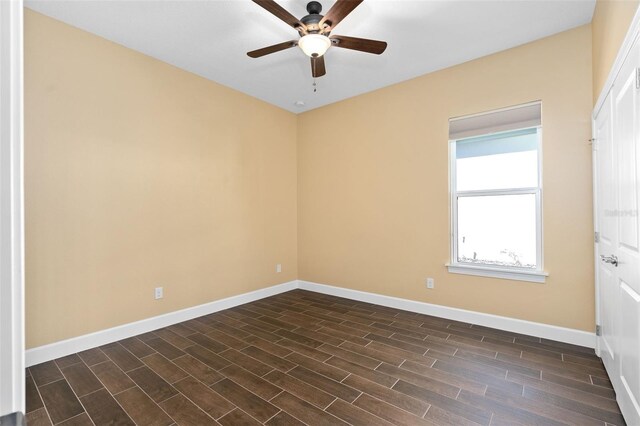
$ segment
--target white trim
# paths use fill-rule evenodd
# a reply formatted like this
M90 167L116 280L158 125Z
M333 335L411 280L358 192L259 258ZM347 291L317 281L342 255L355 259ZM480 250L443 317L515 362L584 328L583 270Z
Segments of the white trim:
M640 7L638 7L629 27L627 33L609 73L608 77L600 93L592 113L592 118L595 119L606 99L607 94L610 92L619 73L635 41L640 35Z
M515 109L520 108L526 107L533 106L537 104L542 104L542 100L538 100L529 102L526 103L513 105L492 110L488 111L484 111L460 116L453 117L448 120L451 122L456 121L492 114Z
M498 329L577 345L591 348L595 347L595 333L512 318L438 305L377 294L299 280L299 288L302 289L350 299L438 317L475 324Z
M150 318L61 341L27 350L26 355L26 363L27 367L85 350L171 325L258 300L298 288L298 283L296 280L242 294Z
M544 283L549 273L534 270L530 271L495 267L480 265L457 263L459 264L446 264L449 273L495 278L540 283Z
M24 276L23 183L23 25L23 0L0 1L0 416L16 412L25 412L24 332Z

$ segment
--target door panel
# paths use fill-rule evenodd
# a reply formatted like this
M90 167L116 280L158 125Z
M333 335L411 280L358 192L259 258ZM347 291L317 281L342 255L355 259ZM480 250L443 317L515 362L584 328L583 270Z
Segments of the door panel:
M638 245L638 194L639 186L637 170L638 156L638 112L638 90L636 86L636 65L634 60L624 67L620 75L621 83L614 88L614 123L613 133L617 154L617 160L614 166L617 171L617 178L618 206L616 212L618 227L618 256L620 260L618 272L621 277L636 293L640 293L639 271L640 263L640 251Z
M619 397L619 402L621 409L627 420L627 424L637 424L630 421L635 414L635 419L640 419L640 361L638 349L640 346L640 311L640 295L631 288L623 281L621 281L620 289L621 293L621 301L620 308L622 320L620 324L620 339L621 343L619 356L620 368L620 379L622 386L622 392L618 390Z
M611 101L611 95L606 100L600 112L595 121L595 138L597 142L597 148L595 156L596 162L595 197L597 201L596 215L599 240L597 251L599 255L610 255L614 253L617 246L618 227L615 212L617 205L616 197L618 193L616 187L615 162L616 158L612 142ZM613 265L597 260L596 269L598 282L599 312L601 332L598 343L603 361L610 375L615 381L617 367L616 342L617 305L618 303L617 280Z
M608 268L600 267L600 287L601 309L601 328L600 345L602 351L601 356L608 371L615 371L614 361L616 357L614 348L615 348L616 323L615 319L617 296L615 278Z
M615 175L614 170L615 155L611 139L611 100L608 96L596 120L597 162L597 170L598 178L596 182L596 187L598 202L597 215L599 219L600 248L606 252L611 252L616 244L617 224L614 215L615 210L617 206L616 197L617 193Z

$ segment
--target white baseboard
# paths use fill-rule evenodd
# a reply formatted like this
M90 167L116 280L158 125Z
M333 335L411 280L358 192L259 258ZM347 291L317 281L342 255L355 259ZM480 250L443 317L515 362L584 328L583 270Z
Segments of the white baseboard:
M289 282L196 306L77 337L26 350L25 359L27 367L147 332L181 322L299 288L311 291L433 316L470 323L587 347L595 348L596 334L583 331L506 317L388 296L299 280Z
M410 300L338 287L299 280L297 288L316 292L384 306L459 321L542 338L568 343L591 348L595 347L596 337L594 333L507 317L500 316Z
M38 347L25 351L25 361L27 367L92 348L137 335L174 324L261 299L298 288L298 282L294 280L289 282L242 294L181 310L134 322Z

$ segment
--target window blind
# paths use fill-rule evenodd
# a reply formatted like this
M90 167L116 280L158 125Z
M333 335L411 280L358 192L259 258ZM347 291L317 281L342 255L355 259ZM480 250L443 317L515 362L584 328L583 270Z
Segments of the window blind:
M469 138L488 134L539 126L541 125L541 102L532 103L501 110L468 116L449 119L449 140L455 140Z
M538 138L536 128L524 129L477 137L468 138L456 141L456 158L458 159L491 155L531 151L538 150Z

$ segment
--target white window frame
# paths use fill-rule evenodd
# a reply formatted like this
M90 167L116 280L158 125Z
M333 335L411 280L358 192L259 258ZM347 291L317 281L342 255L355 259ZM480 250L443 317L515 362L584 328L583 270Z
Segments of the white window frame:
M446 264L449 272L453 273L540 283L544 283L548 275L544 270L543 243L542 196L542 126L533 126L477 136L499 135L503 133L511 133L518 130L536 129L537 141L537 151L538 183L537 187L485 190L457 191L456 148L456 142L469 138L462 138L449 140L449 181L450 203L450 230L451 244L450 263ZM458 205L457 201L459 197L478 196L519 195L522 194L534 194L536 199L536 269L504 266L483 265L458 261Z

